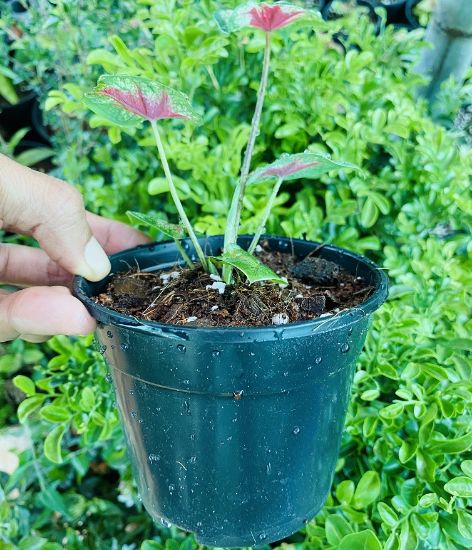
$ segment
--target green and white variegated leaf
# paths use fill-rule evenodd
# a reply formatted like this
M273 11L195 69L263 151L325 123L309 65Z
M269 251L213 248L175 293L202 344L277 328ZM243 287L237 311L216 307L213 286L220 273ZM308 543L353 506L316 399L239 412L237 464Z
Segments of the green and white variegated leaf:
M357 169L357 165L341 161L334 161L328 156L307 152L298 154L284 154L277 160L272 163L259 168L250 175L247 182L249 184L256 184L274 178L280 178L285 181L295 180L301 178L316 178L323 174L332 170L347 168L352 169Z
M177 240L184 238L185 232L183 226L167 222L154 216L138 213L140 212L127 211L127 214L131 222L146 225L157 229L167 236Z
M270 32L284 27L288 25L311 12L300 7L286 2L278 2L274 4L263 2L249 1L233 9L226 9L220 10L215 13L215 18L221 30L226 33L233 32L246 27L258 28L266 32Z
M254 256L236 244L232 244L227 247L225 251L218 259L224 263L229 265L237 269L243 273L251 284L260 281L269 281L281 284L287 284L287 281L279 276L267 266L261 262Z
M177 118L198 121L200 117L191 106L189 99L186 95L162 84L144 77L139 77L127 75L103 75L99 79L94 91L84 96L84 103L97 114L120 126L134 126L142 119L153 121L168 118Z

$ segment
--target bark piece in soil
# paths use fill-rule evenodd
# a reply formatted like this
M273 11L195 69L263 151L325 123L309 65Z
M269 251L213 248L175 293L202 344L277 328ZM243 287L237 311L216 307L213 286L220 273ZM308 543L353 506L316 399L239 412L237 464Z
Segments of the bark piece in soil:
M333 262L317 257L309 256L291 267L289 270L294 276L312 284L321 285L337 282L342 272L340 266Z

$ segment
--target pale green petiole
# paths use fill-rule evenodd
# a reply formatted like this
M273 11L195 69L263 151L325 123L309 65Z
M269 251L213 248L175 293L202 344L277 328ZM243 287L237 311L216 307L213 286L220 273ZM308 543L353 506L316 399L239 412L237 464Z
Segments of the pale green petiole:
M273 188L265 208L259 225L249 247L247 251L252 254L254 251L258 243L262 233L263 232L276 198L281 186L283 182L283 178L279 177L276 182Z
M178 212L181 221L184 226L186 231L189 236L204 270L208 272L208 262L194 232L190 222L184 210L176 189L168 163L164 148L160 136L157 124L154 120L150 120L151 125L155 139L159 155L168 184L171 195ZM179 243L181 249L179 250L182 255L183 249ZM185 261L187 261L184 256L183 255Z
M182 258L188 266L192 269L194 268L194 264L185 251L179 240L175 239L174 240L175 244L182 257Z
M256 139L259 132L260 120L267 87L270 63L270 32L266 32L265 37L265 45L262 72L261 77L254 114L252 120L250 134L243 161L239 183L236 188L233 196L225 233L224 244L225 249L231 244L235 244L237 240L237 235L239 227L245 189ZM232 266L225 265L223 268L223 279L227 284L231 281Z

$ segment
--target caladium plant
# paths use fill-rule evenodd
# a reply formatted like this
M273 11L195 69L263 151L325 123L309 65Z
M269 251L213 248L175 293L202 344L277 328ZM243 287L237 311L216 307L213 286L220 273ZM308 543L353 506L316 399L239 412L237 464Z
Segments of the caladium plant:
M222 31L228 33L247 28L265 32L265 43L260 82L247 145L245 151L240 176L233 195L226 225L223 253L218 257L206 257L183 207L174 183L159 130L158 121L165 119L177 119L198 123L200 118L186 95L147 78L127 75L105 75L100 78L95 89L84 97L85 104L98 115L121 127L133 127L146 121L150 124L169 189L180 219L181 225L170 224L154 217L134 212L129 212L130 219L155 228L174 239L183 259L189 266L194 266L179 241L187 234L190 238L202 267L208 272L218 274L216 266L222 264L222 277L226 284L233 282L233 268L244 274L249 282L270 281L281 284L286 282L257 259L253 254L264 228L278 192L283 182L301 178L314 178L330 170L355 168L352 164L332 160L327 156L308 152L283 156L279 159L250 173L250 168L268 83L270 65L271 33L298 21L308 22L315 17L315 13L285 2L271 3L250 1L232 10L221 10L215 14L215 18ZM258 227L248 250L244 250L236 244L246 186L271 181L275 181Z

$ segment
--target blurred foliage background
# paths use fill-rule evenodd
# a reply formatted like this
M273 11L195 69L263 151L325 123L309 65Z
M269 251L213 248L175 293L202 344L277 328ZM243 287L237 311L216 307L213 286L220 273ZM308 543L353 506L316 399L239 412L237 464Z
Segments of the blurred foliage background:
M337 1L329 20L316 22L311 29L291 27L275 36L272 74L254 164L272 160L283 152L320 151L362 166L367 178L323 176L319 182L303 181L284 187L270 218L268 232L329 242L366 254L388 271L392 286L389 300L377 314L355 377L352 400L331 496L320 514L299 533L273 547L304 549L378 550L461 549L472 548L472 444L471 401L472 220L470 126L470 84L444 83L432 119L429 106L414 93L423 80L412 69L422 50L424 31L385 25L383 10L378 24L368 9ZM103 71L149 76L185 91L205 118L197 130L171 123L163 125L168 153L180 192L198 229L206 234L221 234L248 133L260 70L263 37L252 32L226 37L217 30L212 15L216 8L236 2L173 0L38 0L18 14L3 0L0 22L0 90L2 106L36 93L43 144L24 161L69 181L82 190L88 209L123 221L126 209L152 212L167 219L176 220L148 129L130 136L85 111L80 99ZM106 368L91 338L56 338L41 346L17 341L0 345L0 463L0 549L197 549L194 538L174 527L154 526L142 507L133 482ZM247 194L242 231L254 231L269 189L257 185ZM2 150L13 156L21 153L10 136L2 136ZM415 9L422 25L429 17L431 2L421 2ZM5 233L3 240L25 240Z

